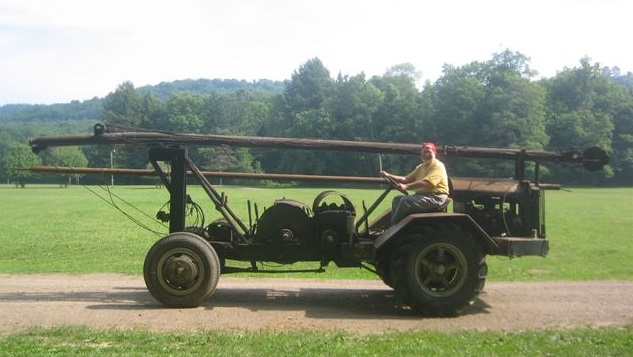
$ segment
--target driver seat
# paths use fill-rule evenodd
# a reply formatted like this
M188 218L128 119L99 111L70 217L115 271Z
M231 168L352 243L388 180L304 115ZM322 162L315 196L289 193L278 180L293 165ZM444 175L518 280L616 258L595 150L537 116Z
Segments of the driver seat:
M452 202L452 198L450 196L453 191L453 185L452 181L450 177L448 177L449 194L445 201L439 206L438 207L438 211L441 212L447 212L448 207L451 202Z
M448 207L451 202L452 202L452 198L450 197L451 196L447 197L445 201L439 206L438 207L438 211L441 212L447 212Z

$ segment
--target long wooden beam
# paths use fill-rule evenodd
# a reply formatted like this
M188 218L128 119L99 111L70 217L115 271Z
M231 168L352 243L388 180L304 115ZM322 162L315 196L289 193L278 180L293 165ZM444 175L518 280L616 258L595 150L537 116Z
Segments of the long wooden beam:
M104 127L98 130L96 125L94 134L54 136L44 136L28 141L35 152L54 146L118 145L170 146L168 145L213 146L226 145L240 147L256 147L280 149L295 149L394 154L420 155L420 144L380 142L334 140L299 138L264 137L177 133L148 131L128 132L107 132ZM596 147L589 148L583 152L574 150L560 151L540 151L523 149L503 148L485 148L481 147L444 145L439 147L439 156L521 160L520 161L579 163L591 170L599 170L609 162L609 158L604 151Z
M310 181L325 181L355 183L387 184L383 178L376 177L336 176L314 175L280 174L251 173L235 172L205 171L201 171L203 175L210 177L246 179L269 180ZM53 166L36 166L26 169L21 169L43 174L59 174L63 175L90 174L113 175L152 176L157 176L156 170L148 169L91 168L57 167ZM487 191L494 192L514 190L517 186L517 182L509 179L495 179L452 177L451 180L455 190L470 191ZM538 187L545 189L561 189L561 184L545 183L538 183ZM189 171L187 175L193 175Z
M328 181L362 183L385 183L384 179L376 177L335 176L317 175L281 174L250 173L234 172L205 171L201 171L204 176L223 178L254 179L261 180L318 181ZM37 173L46 174L73 175L95 174L110 175L154 176L159 175L152 169L89 168L81 167L34 166L25 170ZM187 175L193 175L189 171Z

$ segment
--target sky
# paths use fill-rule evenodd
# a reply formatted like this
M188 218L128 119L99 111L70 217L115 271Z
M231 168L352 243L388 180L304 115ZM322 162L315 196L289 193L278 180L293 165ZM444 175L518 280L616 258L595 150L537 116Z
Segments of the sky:
M126 80L138 87L185 79L286 80L311 58L319 58L332 75L383 75L390 67L409 62L422 74L420 80L433 82L441 76L443 65L461 66L474 61L486 61L507 49L527 56L531 67L543 77L551 77L563 69L578 67L581 58L586 57L602 66L619 67L623 74L633 70L633 48L631 44L633 1L625 0L224 0L0 0L0 104L50 104L104 97Z

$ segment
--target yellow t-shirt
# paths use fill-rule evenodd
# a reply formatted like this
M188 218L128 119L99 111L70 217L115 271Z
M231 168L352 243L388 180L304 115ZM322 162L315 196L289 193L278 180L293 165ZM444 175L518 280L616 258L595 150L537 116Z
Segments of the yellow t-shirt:
M417 166L407 177L413 181L426 180L431 183L431 187L422 187L415 193L422 194L449 194L448 177L444 164L440 161L434 158L432 161L423 163Z

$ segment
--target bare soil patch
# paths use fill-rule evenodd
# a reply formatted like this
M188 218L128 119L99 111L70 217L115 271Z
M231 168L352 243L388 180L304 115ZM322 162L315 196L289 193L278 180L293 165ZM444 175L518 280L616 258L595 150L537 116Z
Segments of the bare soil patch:
M398 307L391 290L381 282L360 280L322 280L222 277L215 294L200 307L192 309L170 309L162 306L147 292L142 276L102 274L78 275L53 274L49 275L20 275L0 274L0 334L14 333L33 326L83 325L104 328L143 328L160 331L232 330L236 331L316 329L325 330L332 329L364 334L394 331L423 330L455 331L462 330L501 330L506 331L582 327L618 327L631 326L633 322L633 281L550 282L510 282L488 283L483 294L457 318L422 318Z

